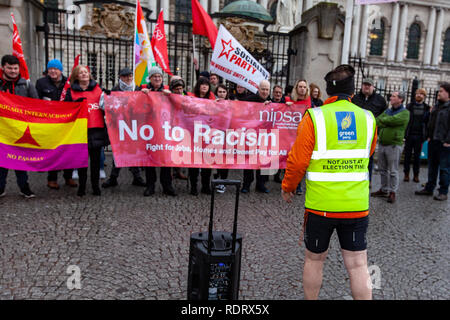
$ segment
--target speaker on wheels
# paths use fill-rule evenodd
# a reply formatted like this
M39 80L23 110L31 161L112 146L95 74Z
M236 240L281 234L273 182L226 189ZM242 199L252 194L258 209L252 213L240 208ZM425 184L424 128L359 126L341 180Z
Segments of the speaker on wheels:
M211 205L209 227L207 232L201 232L192 234L190 238L190 243L187 298L190 300L237 300L239 289L242 245L242 236L237 234L237 223L239 199L239 193L241 182L238 180L212 180L212 184ZM234 185L236 188L236 197L233 227L233 232L219 231L213 231L214 197L217 185Z

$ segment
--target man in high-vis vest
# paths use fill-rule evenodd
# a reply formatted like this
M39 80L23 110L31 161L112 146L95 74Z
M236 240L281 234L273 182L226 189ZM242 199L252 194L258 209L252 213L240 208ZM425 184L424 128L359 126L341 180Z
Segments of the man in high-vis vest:
M296 140L288 156L286 171L282 185L282 198L289 203L292 202L293 193L304 175L306 177L305 216L303 227L306 248L303 275L304 294L306 299L317 299L322 282L322 272L332 233L337 230L345 265L349 274L353 299L372 299L371 281L367 265L367 243L366 236L368 224L369 202L369 183L368 162L375 149L376 143L376 122L372 113L357 106L350 102L354 89L354 68L348 65L341 65L326 75L328 98L322 107L309 109L298 127Z

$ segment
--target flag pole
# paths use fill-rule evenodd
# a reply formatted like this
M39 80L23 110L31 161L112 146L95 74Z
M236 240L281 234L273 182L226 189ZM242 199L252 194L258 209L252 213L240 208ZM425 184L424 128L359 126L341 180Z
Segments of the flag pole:
M136 88L135 78L136 58L136 51L135 53L136 47L136 43L137 29L137 25L138 1L136 1L135 19L134 28L134 32L133 51L133 84Z
M195 88L194 87L195 75L195 63L194 65L195 53L196 49L195 44L195 36L196 35L192 34L193 48L193 60L191 66L192 69L191 74L191 89ZM199 63L198 59L197 62L198 63Z

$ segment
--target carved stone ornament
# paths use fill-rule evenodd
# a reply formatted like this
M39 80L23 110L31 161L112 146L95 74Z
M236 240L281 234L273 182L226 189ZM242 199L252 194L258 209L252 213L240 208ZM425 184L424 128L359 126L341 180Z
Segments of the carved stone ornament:
M265 47L261 42L255 40L255 34L258 30L257 26L246 25L243 23L247 20L240 18L231 17L226 19L223 23L224 27L231 33L236 40L250 52L256 52L260 53L264 51Z
M133 35L134 29L134 13L130 12L124 12L124 8L122 6L114 4L104 4L103 7L105 9L93 8L92 12L91 23L90 25L85 25L79 30L83 32L88 32L92 35L104 34L108 38L118 39L121 37L129 37Z

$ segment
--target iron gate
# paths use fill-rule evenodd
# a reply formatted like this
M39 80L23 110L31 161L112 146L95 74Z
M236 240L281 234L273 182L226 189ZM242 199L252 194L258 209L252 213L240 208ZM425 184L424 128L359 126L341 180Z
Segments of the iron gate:
M380 86L378 82L375 85L376 92L385 98L388 103L391 95L393 92L400 91L404 92L406 96L405 104L412 102L414 99L415 92L418 88L418 79L411 79L407 86L405 87L398 85L387 85L385 82L384 86ZM367 77L371 77L368 68L363 58L357 57L349 57L349 64L355 68L355 84L356 94L360 91L363 83L363 79ZM436 88L423 88L426 90L427 94L425 98L425 103L431 106L435 105L437 101L437 97L438 91Z
M134 16L135 4L121 1L97 1L86 0L82 1L74 1L74 5L64 9L45 7L43 12L44 16L44 25L36 28L44 33L45 53L45 64L52 59L61 59L66 74L70 72L75 57L81 53L80 64L89 66L92 74L102 88L111 89L118 81L118 73L121 68L127 67L132 68L133 64ZM290 38L288 34L284 33L267 32L265 27L263 33L255 33L253 42L260 44L255 48L247 50L270 72L272 85L277 84L285 87L289 82L289 51ZM171 21L165 21L170 67L173 74L180 75L185 81L188 89L192 88L195 83L193 63L193 46L192 26L191 22ZM206 38L201 36L195 36L196 59L198 59L200 71L208 70L212 51ZM144 13L147 18L149 37L157 21L149 18L151 11L143 7Z

